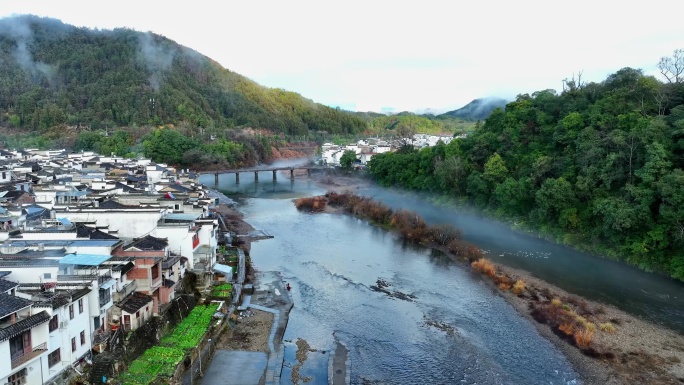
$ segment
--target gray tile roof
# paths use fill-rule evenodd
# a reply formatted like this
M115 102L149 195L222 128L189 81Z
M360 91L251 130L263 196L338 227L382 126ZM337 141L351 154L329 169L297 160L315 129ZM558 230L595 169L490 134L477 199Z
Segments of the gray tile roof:
M148 235L141 238L134 239L129 245L124 246L123 250L129 250L134 248L143 251L163 251L168 245L168 238L159 238Z
M49 321L51 317L45 310L39 313L17 322L3 329L0 329L0 341L5 341L22 333L23 332L41 324Z
M18 286L18 283L17 283L3 279L0 278L0 292L6 292Z
M0 293L0 318L4 317L15 312L25 308L31 305L32 301L12 295Z
M170 268L178 262L180 261L181 257L179 256L173 256L166 259L162 262L162 269L168 269Z
M138 292L133 292L132 294L123 300L119 307L128 313L133 314L139 310L146 305L152 302L152 297L148 295Z

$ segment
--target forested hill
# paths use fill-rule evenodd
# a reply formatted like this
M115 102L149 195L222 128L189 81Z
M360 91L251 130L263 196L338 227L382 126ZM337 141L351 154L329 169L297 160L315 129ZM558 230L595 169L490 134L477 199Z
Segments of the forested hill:
M0 19L0 126L45 129L62 124L94 128L171 124L198 127L224 127L247 126L295 135L307 134L311 130L338 134L357 133L366 127L364 119L353 114L317 104L295 93L263 87L240 75L223 68L208 58L159 35L137 32L129 29L95 30L70 26L56 20L29 16Z
M438 116L443 118L447 117L458 118L466 120L474 121L486 119L496 108L504 108L507 103L506 99L491 97L493 98L485 98L475 99L463 107L459 108L459 109L447 112Z
M465 139L415 152L406 151L378 155L367 165L371 173L381 184L439 192L465 200L498 216L510 219L551 236L564 243L623 259L647 269L661 270L684 281L684 86L682 72L671 65L676 56L659 64L672 81L664 83L635 69L625 68L611 75L604 82L584 84L570 80L561 94L548 90L519 96L504 109L495 110L478 129ZM684 68L681 56L677 68Z

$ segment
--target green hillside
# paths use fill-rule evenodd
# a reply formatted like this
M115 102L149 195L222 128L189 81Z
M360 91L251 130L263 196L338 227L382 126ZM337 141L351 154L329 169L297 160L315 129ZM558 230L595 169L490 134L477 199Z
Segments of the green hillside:
M382 115L369 118L368 125L368 129L370 133L378 135L405 135L409 133L440 134L445 134L449 135L458 134L470 131L474 128L475 123L465 121L459 118L443 117L436 117L428 115L418 115L408 112L404 112L397 114L388 116Z
M664 83L635 69L624 68L611 75L604 82L584 84L568 82L563 93L547 90L521 95L503 109L496 109L481 126L465 139L415 152L388 153L375 156L367 166L375 179L385 185L437 192L472 204L494 215L511 220L527 228L537 230L564 243L624 260L648 270L660 270L684 281L684 83L665 68L673 81ZM679 67L671 66L671 72L684 67L680 58Z
M447 112L437 116L445 118L445 117L458 118L470 121L484 120L497 108L504 108L507 103L505 99L493 97L489 98L485 98L475 99L463 107L459 108L459 109Z
M53 19L23 16L0 20L0 127L43 130L62 125L77 128L101 128L169 125L206 128L254 127L292 135L306 135L310 132L324 131L335 134L351 134L363 131L367 125L364 119L351 113L323 106L292 92L267 88L225 68L199 53L158 35L125 29L95 30L70 26Z

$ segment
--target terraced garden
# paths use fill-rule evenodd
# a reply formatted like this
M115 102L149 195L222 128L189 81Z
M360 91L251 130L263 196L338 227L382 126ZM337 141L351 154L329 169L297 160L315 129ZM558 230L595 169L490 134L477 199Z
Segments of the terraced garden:
M124 385L148 385L158 379L167 379L173 376L177 366L184 358L186 353L191 349L198 346L202 338L207 331L214 314L218 309L218 304L197 305L181 323L175 327L172 333L161 340L161 346L155 346L145 351L142 356L132 362L127 371L119 377ZM168 383L168 379L163 382Z
M230 284L226 283L226 284L219 285L212 288L211 295L217 297L230 297L231 295L233 286Z

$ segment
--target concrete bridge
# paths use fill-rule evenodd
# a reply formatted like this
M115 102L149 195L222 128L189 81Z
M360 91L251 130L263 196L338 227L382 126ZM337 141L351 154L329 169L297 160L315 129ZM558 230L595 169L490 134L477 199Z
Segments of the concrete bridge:
M214 174L215 184L218 185L219 179L219 175L226 174L235 174L236 185L240 183L240 173L246 173L253 172L255 177L255 183L259 183L259 172L266 172L271 171L273 176L273 181L277 181L277 171L290 171L290 179L294 179L294 170L306 170L308 175L311 176L311 170L321 170L329 167L323 166L288 166L286 167L276 167L254 168L208 171L199 172L200 175L210 174Z

